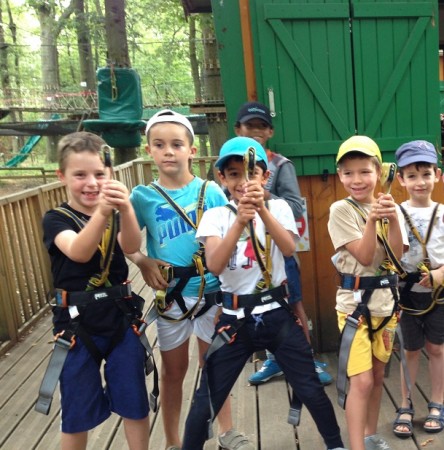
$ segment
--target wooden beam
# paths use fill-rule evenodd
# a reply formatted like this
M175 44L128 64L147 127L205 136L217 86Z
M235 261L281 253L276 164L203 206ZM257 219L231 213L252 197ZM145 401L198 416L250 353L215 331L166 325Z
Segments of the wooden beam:
M249 101L253 101L257 100L257 93L255 71L253 51L253 46L251 30L251 17L250 13L249 0L239 0L240 16L242 39L244 58L244 62L247 96Z

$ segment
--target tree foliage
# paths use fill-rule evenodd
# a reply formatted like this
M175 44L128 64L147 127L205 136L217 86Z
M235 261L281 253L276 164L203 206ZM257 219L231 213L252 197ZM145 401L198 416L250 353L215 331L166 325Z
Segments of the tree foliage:
M86 84L89 88L91 84L88 68L83 67L84 63L91 60L93 71L100 67L106 66L110 59L107 49L105 29L105 0L15 0L11 8L15 23L23 24L17 31L14 44L11 30L4 28L4 39L7 44L11 45L8 50L8 71L12 87L19 87L18 79L24 88L33 88L55 84L59 88L68 92L77 92ZM125 1L127 45L131 66L141 74L144 105L157 105L187 103L193 102L195 98L189 56L189 27L184 15L180 0L146 0L142 2ZM51 61L57 63L57 72L42 74L42 66L52 66ZM22 70L19 75L13 63L13 58L19 58ZM197 39L199 56L203 55L199 33ZM89 39L91 49L85 48Z

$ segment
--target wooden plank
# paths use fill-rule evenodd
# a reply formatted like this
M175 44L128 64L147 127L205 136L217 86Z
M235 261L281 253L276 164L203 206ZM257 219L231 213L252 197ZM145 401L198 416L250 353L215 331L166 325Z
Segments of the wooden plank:
M295 427L288 424L287 420L289 409L289 396L286 382L283 376L275 378L263 385L253 387L257 392L258 402L259 438L262 450L282 449L289 450L297 448ZM259 364L256 369L261 368Z
M257 388L248 384L248 380L249 376L256 371L256 364L251 361L248 361L245 366L234 386L231 392L231 402L233 426L239 431L245 434L254 445L259 449L259 435L258 424L256 420L254 420L258 415L257 402L256 398Z

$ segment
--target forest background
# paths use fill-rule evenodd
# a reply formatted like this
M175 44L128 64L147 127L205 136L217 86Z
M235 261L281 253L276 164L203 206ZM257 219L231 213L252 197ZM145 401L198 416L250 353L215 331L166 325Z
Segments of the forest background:
M56 93L77 93L96 90L96 69L111 65L123 67L133 67L140 74L144 107L157 107L187 105L209 101L221 100L221 93L211 93L211 86L206 86L205 79L211 79L211 71L218 70L212 20L210 13L186 17L180 0L151 0L135 1L113 0L0 0L0 70L1 82L0 109L5 110L18 99L23 104L34 102L36 98L49 99ZM33 154L33 160L46 164L54 164L58 137L47 137L39 143ZM11 110L2 121L20 122L35 121L49 118L50 114L46 112L32 112L20 108ZM16 152L23 144L25 137L0 136L0 153L5 160L10 152ZM140 149L126 149L115 150L116 164L141 156ZM200 143L201 155L207 155L207 142L203 138Z

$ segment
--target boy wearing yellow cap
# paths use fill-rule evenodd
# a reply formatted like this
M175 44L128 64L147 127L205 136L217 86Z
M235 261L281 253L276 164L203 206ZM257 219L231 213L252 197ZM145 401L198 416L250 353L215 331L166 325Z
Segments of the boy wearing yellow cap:
M390 193L374 193L382 173L382 160L379 148L373 140L365 136L353 136L341 145L336 159L338 175L349 197L331 204L328 228L336 253L333 260L340 275L340 286L337 292L336 301L339 328L342 334L337 383L339 396L344 402L349 433L350 447L354 450L390 450L388 443L376 433L382 393L384 370L391 354L397 319L395 313L397 276L380 266L387 258L386 250L379 235L381 227L387 227L386 241L395 259L401 257L404 249L403 244L408 245L405 229L399 225L403 218ZM345 389L341 389L349 378L349 393L345 404Z

